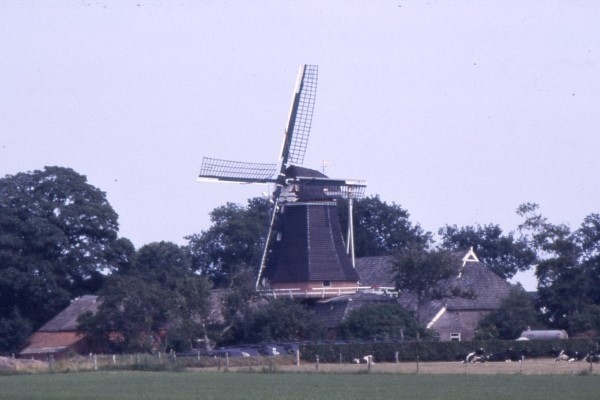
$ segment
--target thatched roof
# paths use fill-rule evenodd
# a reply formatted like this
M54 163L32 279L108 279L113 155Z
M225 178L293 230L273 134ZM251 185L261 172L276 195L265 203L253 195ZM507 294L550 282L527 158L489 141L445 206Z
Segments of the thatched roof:
M99 307L98 296L92 295L85 295L72 301L70 305L49 321L38 330L42 332L73 331L77 331L77 318L84 313L88 311L95 313Z
M501 303L509 294L511 288L509 283L498 276L478 260L472 249L464 252L457 252L454 257L460 274L444 283L463 292L469 292L470 296L466 297L452 297L441 299L431 300L420 309L421 321L431 321L443 307L450 311L485 310L494 310L500 308ZM367 257L357 259L356 268L361 278L359 285L373 287L394 287L394 273L392 268L393 256L382 256L380 257ZM404 292L399 294L399 303L405 308L414 312L416 308L416 299L413 293Z
M360 277L360 286L365 286L374 288L387 287L395 287L394 276L392 268L393 256L378 256L376 257L362 257L356 259L356 269Z

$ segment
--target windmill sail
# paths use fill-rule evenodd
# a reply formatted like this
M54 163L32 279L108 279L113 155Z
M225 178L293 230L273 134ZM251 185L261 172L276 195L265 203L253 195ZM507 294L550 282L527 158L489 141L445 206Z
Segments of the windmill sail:
M214 181L223 181L247 183L264 183L275 182L274 176L276 175L277 168L277 164L260 163L242 162L204 157L199 176L199 180Z
M302 65L299 70L278 164L231 161L204 157L198 180L247 183L274 183L273 210L256 284L257 288L262 283L274 290L299 291L294 294L314 298L315 289L331 288L339 292L347 285L351 293L358 288L358 276L354 268L354 260L349 244L353 242L350 223L347 244L342 236L337 209L337 200L348 200L350 211L353 199L362 197L366 183L358 180L332 179L317 171L302 166L309 139L316 96L318 69L317 65Z
M283 173L288 164L303 164L311 128L316 95L318 76L318 66L314 65L303 65L300 69L289 115L281 157L280 173Z

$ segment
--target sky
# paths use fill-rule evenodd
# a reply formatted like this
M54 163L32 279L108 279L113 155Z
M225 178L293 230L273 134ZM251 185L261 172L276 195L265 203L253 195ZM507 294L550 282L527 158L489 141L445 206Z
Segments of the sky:
M571 0L437 1L380 0L312 1L186 1L0 1L0 177L56 165L74 169L103 191L119 216L120 234L138 246L162 240L186 244L184 237L210 228L209 211L228 202L243 203L272 189L265 186L198 183L196 179L203 156L254 162L277 162L299 65L319 65L319 83L310 139L304 164L337 178L366 179L368 193L409 210L411 221L434 233L444 225L498 224L507 232L515 230L521 221L515 211L520 203L535 202L550 221L578 227L586 215L599 212L600 191L600 2ZM531 286L531 276L523 278L524 287Z

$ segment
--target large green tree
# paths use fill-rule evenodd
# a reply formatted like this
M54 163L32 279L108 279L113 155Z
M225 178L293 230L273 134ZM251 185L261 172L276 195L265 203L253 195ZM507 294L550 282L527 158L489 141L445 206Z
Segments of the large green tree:
M443 247L450 250L465 250L472 247L481 261L496 274L505 279L509 279L519 271L524 271L530 268L536 262L536 253L528 244L524 238L516 237L514 232L504 233L499 225L490 224L460 227L447 225L439 230Z
M538 279L538 306L544 310L544 318L549 325L557 328L566 329L570 334L600 332L600 214L587 215L580 227L575 230L564 224L553 224L540 214L538 204L526 203L519 207L518 212L524 219L521 229L527 236L531 244L538 252L540 260L536 268L536 275Z
M137 253L135 262L124 271L113 274L99 294L101 305L95 315L87 314L80 319L80 330L84 331L97 343L118 351L151 351L164 350L169 344L169 336L173 335L176 341L180 341L182 337L187 337L188 342L205 336L204 322L209 311L209 299L210 293L208 281L192 270L187 250L171 242L158 242L143 246Z
M343 339L350 340L354 339L371 340L395 340L399 339L412 340L423 337L426 333L424 328L419 324L416 318L397 304L379 303L365 305L355 310L351 311L340 325L339 330L340 335Z
M491 312L480 321L477 331L476 338L482 340L494 339L513 340L517 339L523 331L529 328L534 329L542 329L546 327L541 321L541 312L536 308L532 296L519 287L513 287L508 297L503 300L499 309Z
M378 195L355 200L353 210L355 245L355 253L357 257L389 255L411 243L425 245L431 242L431 234L423 230L419 224L413 224L409 219L409 213L399 205L395 203L388 203L382 200ZM339 210L342 229L346 232L348 221L348 210L346 204L342 203Z
M273 341L298 341L318 339L324 334L324 329L316 317L314 313L301 303L288 299L270 299L267 303L246 314L238 320L234 328L236 334L235 341L242 343L257 343Z
M31 329L36 329L67 305L71 299L85 293L94 292L103 284L105 273L114 269L127 254L122 252L127 246L127 239L118 239L117 215L108 202L105 193L88 183L86 177L68 168L56 167L46 167L42 170L6 176L0 180L0 318L6 325L16 314L21 318L14 323L29 325Z
M395 253L392 266L394 271L396 288L404 295L414 296L415 308L415 316L422 324L421 313L422 307L430 300L452 297L467 297L472 294L463 292L451 280L458 275L460 264L450 251L442 249L427 249L420 245L413 243Z
M192 257L192 267L211 280L216 287L229 287L233 282L233 277L245 270L249 270L257 277L267 232L270 221L271 205L267 199L261 198L249 199L246 206L230 203L215 209L209 214L212 224L208 230L187 237L189 250Z

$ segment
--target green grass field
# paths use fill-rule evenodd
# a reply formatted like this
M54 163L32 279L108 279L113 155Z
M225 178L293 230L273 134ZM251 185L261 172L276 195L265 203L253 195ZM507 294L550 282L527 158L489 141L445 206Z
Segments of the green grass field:
M476 400L516 399L539 400L600 399L600 376L542 375L439 375L311 373L241 373L189 372L185 373L116 371L109 372L62 373L0 376L0 400L38 399L51 400L121 399L125 400L204 399L262 399L325 399L329 400L378 399L414 399Z

